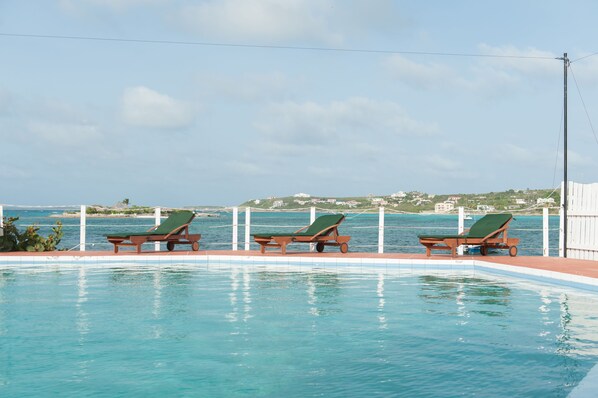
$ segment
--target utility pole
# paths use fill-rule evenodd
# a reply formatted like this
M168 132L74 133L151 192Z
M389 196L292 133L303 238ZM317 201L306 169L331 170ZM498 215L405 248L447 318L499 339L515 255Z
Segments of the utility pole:
M567 160L568 151L567 144L567 128L568 124L567 119L567 73L570 62L567 56L567 53L563 53L563 57L556 59L562 60L564 67L564 106L563 110L564 134L564 174L563 181L564 179L563 192L563 216L564 220L563 225L563 256L567 258L567 233L568 229L567 214L568 191Z

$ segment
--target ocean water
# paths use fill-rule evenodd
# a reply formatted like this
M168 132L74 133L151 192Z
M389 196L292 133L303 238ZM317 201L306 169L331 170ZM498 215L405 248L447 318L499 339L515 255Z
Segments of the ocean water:
M386 213L385 218L385 252L409 253L426 252L417 238L417 234L448 233L457 233L457 215L415 214L398 214ZM144 231L153 226L154 219L142 218L94 218L88 217L86 230L87 250L112 250L113 246L106 241L105 235L109 233L132 231ZM63 223L64 237L59 247L63 249L78 248L80 231L78 218L55 218L63 211L33 210L4 210L5 217L19 216L19 225L23 227L34 224L40 226L40 233L47 235L51 227L58 219ZM191 226L191 233L202 233L200 244L202 250L230 249L232 245L233 220L230 212L219 212L217 217L196 217ZM347 214L346 219L338 229L342 235L352 235L348 250L366 252L378 252L378 214ZM520 238L519 255L542 255L542 216L516 216L510 225L509 236ZM309 213L286 213L252 212L251 217L251 233L270 231L294 231L309 224ZM550 249L552 257L558 255L558 239L559 217L550 217ZM243 250L245 239L245 214L240 212L238 234L239 248ZM472 220L465 220L465 228L469 228L480 216L475 216ZM288 250L305 250L305 245L290 245ZM495 255L507 255L507 250L500 250ZM260 246L252 242L251 249L257 250ZM325 250L336 250L336 248L328 248ZM151 249L151 245L144 246Z
M597 299L592 295L481 275L461 274L422 275L401 273L284 272L231 265L218 267L189 267L71 268L0 270L0 397L116 397L176 396L211 397L353 397L376 396L438 397L472 396L495 397L566 397L598 360L598 319L595 314Z
M425 253L417 238L417 234L448 233L457 233L457 224L458 220L456 215L434 215L398 214L386 213L385 218L385 252L414 253ZM132 231L143 231L153 226L153 219L139 219L131 218L117 219L87 218L86 238L87 242L87 250L112 250L113 246L106 241L105 234ZM349 251L377 252L378 238L378 214L349 214L339 228L340 233L351 236ZM199 217L194 220L191 227L191 232L203 234L200 244L201 250L231 249L232 245L232 213L220 212L218 217ZM520 238L522 243L518 246L520 255L542 255L542 216L515 216L509 231L510 236ZM251 233L270 231L292 231L309 224L309 212L275 213L254 211L251 215ZM16 210L4 209L5 217L18 216L20 226L36 224L40 227L40 233L49 234L51 225L60 219L49 216L58 215L63 211L33 210ZM62 221L65 235L59 247L65 249L77 248L80 232L79 219L65 218ZM554 256L558 255L558 239L559 217L550 217L550 254ZM240 212L238 234L239 248L244 248L245 214ZM305 251L306 245L289 245L289 250ZM472 220L465 220L465 228L469 227L481 216L475 216ZM507 255L507 250L501 250L494 255ZM250 248L255 250L260 247L252 242ZM151 250L151 245L146 245L146 250ZM338 250L335 248L328 248L325 250Z

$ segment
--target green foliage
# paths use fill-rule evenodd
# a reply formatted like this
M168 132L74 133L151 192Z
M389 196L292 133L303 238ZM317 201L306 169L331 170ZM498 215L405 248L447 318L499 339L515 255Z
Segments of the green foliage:
M558 212L558 205L560 201L560 193L549 189L523 190L515 190L511 189L503 192L492 192L480 194L439 194L433 195L417 191L405 192L401 195L383 195L376 197L384 202L374 201L374 196L345 198L311 197L307 198L285 197L261 199L248 201L240 205L240 207L251 207L256 209L273 210L306 209L312 206L322 209L353 212L366 211L376 211L377 207L382 205L391 210L411 213L434 212L435 204L441 203L450 199L456 207L462 206L469 212L476 212L478 205L493 207L497 211L506 211L530 213L541 213L543 207L537 205L537 200L541 198L554 198L554 203L550 207L552 212ZM347 202L351 202L350 207Z
M16 217L10 217L4 220L4 231L3 236L0 236L0 252L19 251L39 252L56 250L56 247L60 242L63 236L62 224L59 220L52 229L52 232L46 239L38 234L39 227L33 225L26 228L24 232L20 232L14 223L20 218Z

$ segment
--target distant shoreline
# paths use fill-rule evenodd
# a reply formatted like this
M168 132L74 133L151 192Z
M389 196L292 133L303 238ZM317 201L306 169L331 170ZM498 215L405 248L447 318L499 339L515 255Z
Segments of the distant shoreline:
M120 218L131 218L154 219L156 216L152 214L86 214L86 218L105 218L109 219ZM77 212L76 213L72 213L52 214L48 217L55 218L81 218L81 212ZM219 217L219 214L203 213L196 213L195 217ZM161 218L166 218L166 215L161 215Z
M86 214L86 218L154 218L154 215L144 214ZM55 218L80 218L82 213L76 212L78 213L72 213L52 214L48 217Z
M120 219L125 218L148 219L153 219L156 217L152 214L87 214L85 218L108 219ZM432 211L425 211L418 213L414 213L395 211L388 209L385 215L400 214L410 215L433 216L458 216L458 213L436 213ZM267 209L251 208L251 212L268 213L301 213L309 211L309 209L297 209L293 211L286 211ZM515 211L495 211L487 213L500 213L509 212L515 216L542 216L542 212L523 212L519 213ZM346 214L378 214L378 211L344 211L341 209L326 209L335 212ZM54 218L80 218L80 212L74 213L51 214L49 217ZM198 213L195 217L219 217L219 214L207 213ZM483 212L467 212L467 216L473 216L478 217L487 214ZM548 216L557 216L560 214L551 212ZM160 218L167 218L163 214Z

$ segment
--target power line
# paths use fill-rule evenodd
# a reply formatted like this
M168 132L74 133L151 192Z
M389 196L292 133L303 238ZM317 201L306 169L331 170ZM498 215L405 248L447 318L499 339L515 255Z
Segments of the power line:
M299 46L270 45L252 44L228 43L187 41L167 40L139 39L133 39L102 37L84 36L52 35L30 34L7 33L0 32L0 36L9 37L34 38L66 40L76 40L97 41L154 44L184 45L243 48L274 49L309 51L319 51L361 53L386 54L424 55L441 56L464 57L498 58L519 59L554 60L555 57L541 56L504 55L448 52L403 51L401 50L383 50L344 48L317 47Z
M573 63L584 59L598 55L598 52L597 52L590 54L573 60L569 62Z
M588 119L589 124L597 144L598 144L598 138L595 131L588 111L586 106L577 81L572 68L573 67L569 66L570 71L574 81L584 110Z

